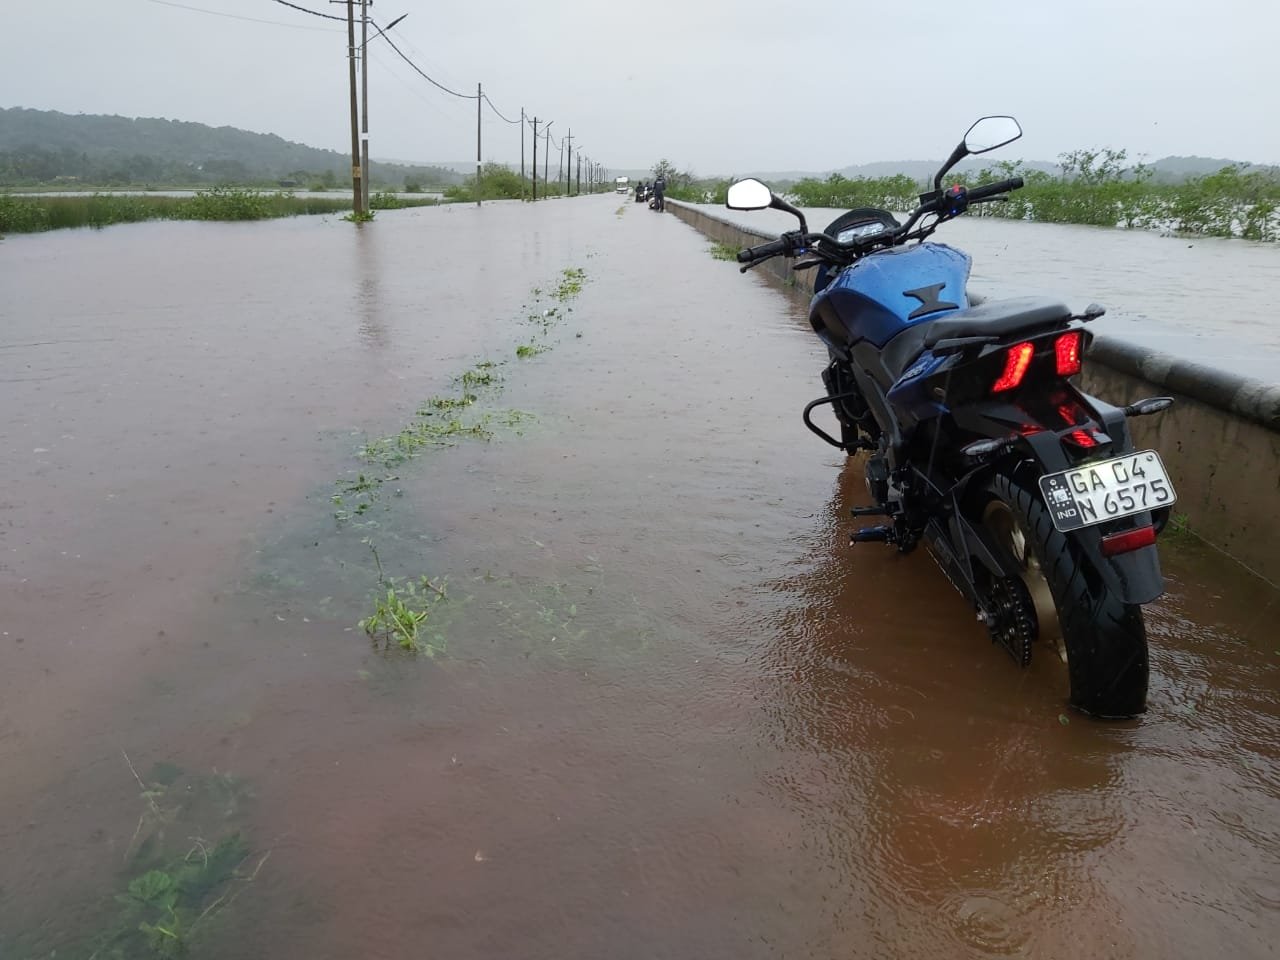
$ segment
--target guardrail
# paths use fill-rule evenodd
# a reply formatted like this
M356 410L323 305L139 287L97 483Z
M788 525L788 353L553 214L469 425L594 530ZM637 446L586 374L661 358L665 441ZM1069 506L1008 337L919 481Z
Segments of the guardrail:
M1083 388L1114 404L1123 405L1144 397L1170 395L1178 402L1165 413L1129 421L1135 444L1158 449L1173 479L1179 498L1174 514L1184 516L1187 529L1273 584L1280 583L1280 385L1250 379L1144 348L1114 337L1098 336L1092 344L1082 378ZM776 238L776 234L742 226L680 201L667 200L670 212L713 240L743 248ZM792 272L789 260L776 258L754 269L801 293L812 295L813 271Z

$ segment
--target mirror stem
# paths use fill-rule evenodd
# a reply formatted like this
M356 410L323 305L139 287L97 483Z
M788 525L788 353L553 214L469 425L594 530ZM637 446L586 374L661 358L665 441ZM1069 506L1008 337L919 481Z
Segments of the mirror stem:
M935 191L941 189L942 178L962 159L967 156L969 152L965 142L961 141L956 147L935 176L934 181L934 187Z
M790 213L799 218L801 233L808 233L806 220L803 214L800 210L776 195L772 196L771 207Z

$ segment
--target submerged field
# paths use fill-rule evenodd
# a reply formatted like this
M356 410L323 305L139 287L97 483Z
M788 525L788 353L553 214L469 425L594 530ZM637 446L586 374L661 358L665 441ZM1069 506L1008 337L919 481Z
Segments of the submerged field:
M109 225L154 220L243 221L316 214L335 214L350 211L350 198L321 197L235 188L210 188L186 197L110 194L99 193L73 196L25 196L0 193L0 234L39 232L63 228L86 227L102 228ZM433 205L437 202L434 198L404 199L391 194L375 194L369 199L372 210Z

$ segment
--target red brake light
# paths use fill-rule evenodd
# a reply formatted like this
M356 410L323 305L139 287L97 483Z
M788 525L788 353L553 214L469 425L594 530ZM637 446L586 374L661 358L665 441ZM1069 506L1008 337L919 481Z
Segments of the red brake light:
M1101 548L1103 555L1109 557L1154 545L1156 541L1156 532L1153 526L1148 525L1124 532L1104 536L1101 540Z
M1097 446L1097 441L1089 431L1085 430L1075 430L1070 433L1067 438L1069 441L1082 448L1092 448Z
M1007 351L1004 369L1002 374L992 387L992 392L1001 392L1014 389L1021 384L1029 368L1034 351L1034 345L1028 341L1011 347Z
M1069 377L1080 373L1082 368L1081 345L1081 334L1078 330L1066 333L1058 337L1055 342L1056 367L1058 376L1063 377Z

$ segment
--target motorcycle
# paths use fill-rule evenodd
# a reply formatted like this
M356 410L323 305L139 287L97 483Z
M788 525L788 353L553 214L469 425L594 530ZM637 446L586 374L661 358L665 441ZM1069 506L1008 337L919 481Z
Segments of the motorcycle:
M641 203L647 201L652 193L651 188L646 184L642 184L637 186L635 193L635 203Z
M1120 408L1082 391L1076 382L1093 336L1085 325L1106 313L1097 303L1076 314L1053 298L1033 297L979 302L966 291L972 259L960 250L928 239L938 227L978 204L1003 201L1024 182L1018 177L974 187L942 186L943 178L962 158L1003 147L1023 134L1013 117L983 117L972 125L903 223L888 211L865 207L846 212L821 232L809 232L803 213L756 179L737 181L728 190L727 206L735 210L781 209L799 218L799 229L737 254L743 272L776 256L795 258L794 270L817 270L808 319L830 354L822 379L827 392L804 408L803 421L816 436L851 455L866 451L865 480L873 505L852 510L854 516L883 517L883 523L853 531L850 543L881 542L907 554L923 543L953 585L972 603L991 640L1025 668L1038 647L1065 660L1071 706L1100 718L1130 718L1145 711L1150 663L1142 608L1165 590L1156 545L1177 494L1156 450L1134 450L1127 418L1157 414L1173 404L1172 398L1155 396ZM840 426L838 440L812 420L812 412L830 405Z

